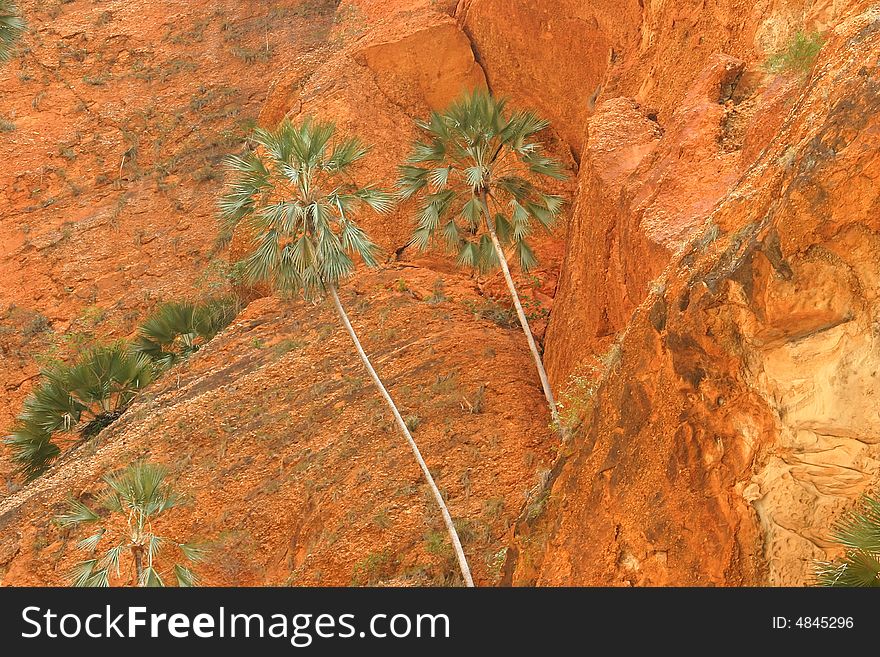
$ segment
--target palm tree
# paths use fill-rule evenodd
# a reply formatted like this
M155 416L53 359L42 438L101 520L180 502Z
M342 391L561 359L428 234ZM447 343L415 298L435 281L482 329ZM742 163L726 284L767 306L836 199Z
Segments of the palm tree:
M103 477L108 489L100 501L105 512L122 515L127 521L125 531L114 530L119 524L112 521L104 523L93 534L77 542L77 548L87 553L91 557L77 564L71 573L72 585L79 587L108 587L112 576L116 580L121 576L121 560L125 554L130 555L134 566L136 585L142 587L166 586L156 559L169 548L176 548L189 563L203 559L203 550L194 545L179 543L155 534L152 528L162 514L180 504L180 499L165 481L168 472L161 466L138 460L120 472ZM56 518L61 527L76 527L101 523L105 518L80 501L72 499L68 503L68 511ZM190 567L175 563L171 569L179 586L188 587L196 585L196 578ZM112 540L112 544L100 557L95 554L104 538Z
M150 383L153 377L149 360L143 356L133 355L123 342L94 348L72 365L57 365L42 371L42 380L23 404L23 409L6 441L13 451L13 458L26 480L30 481L44 472L62 451L53 440L54 434L78 432L82 440L93 437L119 417L141 389Z
M832 587L880 587L880 499L866 496L858 508L845 514L836 524L831 537L845 548L845 556L835 561L816 563L816 579L818 585Z
M407 163L400 167L399 194L403 199L421 196L420 212L411 243L424 251L435 241L441 241L450 252L456 255L458 263L485 272L500 266L537 369L554 426L563 431L553 393L536 344L510 272L505 247L511 247L524 272L538 264L528 241L535 221L549 231L564 204L561 197L543 192L529 179L544 176L560 180L567 178L559 162L544 155L533 137L550 125L530 111L506 112L506 100L497 100L484 91L474 91L455 102L443 113L433 112L428 121L416 121L425 138L416 142Z
M259 150L227 161L237 178L220 204L224 235L229 235L241 223L256 242L254 252L244 260L245 277L252 282L268 282L284 293L300 294L312 301L328 294L338 314L374 384L386 402L415 457L440 509L466 585L473 586L469 567L447 506L405 422L366 354L340 300L337 289L340 281L354 273L354 255L371 267L377 267L376 247L355 221L356 212L365 205L380 213L387 213L392 207L392 197L372 186L358 186L350 176L351 166L366 154L367 149L357 138L335 139L335 125L308 119L296 127L285 119L275 131L257 129L252 136Z
M223 329L231 323L239 309L237 302L230 298L210 300L199 304L188 302L172 302L161 305L139 328L139 335L133 345L134 351L145 355L161 369L165 369L188 357L197 351Z
M25 29L25 23L21 18L16 4L10 0L0 0L0 61L7 61L12 57L15 42L20 38Z

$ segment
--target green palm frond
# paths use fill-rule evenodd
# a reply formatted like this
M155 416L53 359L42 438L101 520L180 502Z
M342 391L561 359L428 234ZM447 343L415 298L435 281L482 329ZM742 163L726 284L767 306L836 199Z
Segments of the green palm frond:
M197 578L193 571L186 567L179 564L175 564L174 569L175 576L179 587L192 587L198 584Z
M297 125L285 120L275 130L257 129L253 139L260 146L247 162L230 161L235 180L221 203L221 220L227 230L230 224L245 223L256 247L243 262L246 279L251 282L267 282L280 291L313 298L323 294L325 288L352 274L357 256L369 267L377 266L377 248L357 222L357 215L365 207L383 215L393 209L393 197L372 186L358 186L351 181L348 170L367 153L367 147L357 138L337 140L335 124L308 119ZM256 169L261 172L257 185L248 180L249 172Z
M73 364L59 365L43 371L41 381L24 402L22 411L5 443L11 447L13 456L21 474L29 481L43 473L62 452L54 440L54 434L78 431L82 439L91 438L118 418L139 391L153 380L153 374L149 360L144 356L132 354L123 342L91 349Z
M880 499L866 496L855 509L848 512L836 523L832 532L832 538L846 549L843 557L835 561L816 563L815 570L817 584L821 586L838 587L880 587Z
M118 508L137 512L145 516L156 516L177 504L179 500L166 480L167 470L163 466L143 461L137 461L123 470L106 476L104 480L112 493L119 501Z
M186 558L187 559L192 562L199 562L205 559L207 553L205 547L195 544L186 544L180 543L178 547Z
M85 504L73 498L68 500L68 511L57 516L56 519L60 526L65 527L76 526L83 523L91 523L100 520L100 516Z
M110 411L117 410L125 406L133 399L137 392L153 381L153 375L149 360L140 354L133 354L125 343L119 342L114 344L97 347L87 352L83 358L66 370L63 385L77 401L89 408L96 406L102 411Z
M91 581L95 572L97 563L97 559L91 559L76 564L71 570L70 576L74 587L85 587L90 586L89 582Z
M120 544L114 546L107 550L101 562L109 574L110 572L114 572L116 577L119 577L121 571L120 566L120 559L127 546L124 544Z
M416 121L423 134L414 144L407 162L399 168L398 194L401 199L421 198L416 225L410 244L426 250L434 241L455 252L459 264L486 272L499 265L497 253L480 237L489 231L489 222L494 219L501 246L514 245L518 261L525 270L538 264L528 241L534 222L549 231L563 206L563 198L542 192L535 183L541 177L566 178L561 164L543 153L535 137L550 125L530 111L509 112L505 99L497 99L484 91L474 91L454 102L443 112L433 112L427 121Z
M119 531L115 523L109 522L76 542L76 548L90 555L71 570L71 580L74 586L109 586L111 577L118 578L121 572L120 562L127 553L139 568L138 586L165 586L156 564L169 552L166 547L176 546L188 561L195 563L204 559L206 552L204 548L194 543L179 543L156 534L153 528L163 514L182 502L168 479L167 469L160 465L138 460L121 470L104 476L106 489L101 502L108 513L121 516L127 520L127 529ZM70 499L66 512L55 518L60 527L75 528L82 524L94 525L104 520L104 516L94 511L81 501ZM196 577L189 568L175 565L174 570L178 586L196 586ZM114 543L98 558L94 555L104 538Z
M18 473L22 475L26 481L31 481L44 472L61 453L60 447L52 441L52 434L45 431L26 420L19 419L13 427L11 434L3 442L11 448L13 462L17 465Z
M150 565L144 569L139 581L139 586L144 587L151 587L155 588L164 587L165 585L158 571Z
M223 329L230 324L240 310L240 305L237 300L231 297L207 300L199 304L188 302L173 302L160 305L157 309L139 328L139 334L133 345L133 350L147 357L160 369L165 369L188 357L197 351Z
M106 532L102 527L99 531L92 535L80 540L76 545L78 549L89 552L94 552Z
M15 3L8 0L0 0L0 61L8 61L12 56L14 52L15 43L20 39L25 30L26 26Z

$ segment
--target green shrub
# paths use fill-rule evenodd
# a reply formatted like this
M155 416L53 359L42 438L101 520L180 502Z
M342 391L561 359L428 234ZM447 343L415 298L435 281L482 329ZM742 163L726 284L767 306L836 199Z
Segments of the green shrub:
M817 32L809 33L798 31L783 49L773 55L767 60L766 68L773 72L808 72L812 67L823 45L823 39Z

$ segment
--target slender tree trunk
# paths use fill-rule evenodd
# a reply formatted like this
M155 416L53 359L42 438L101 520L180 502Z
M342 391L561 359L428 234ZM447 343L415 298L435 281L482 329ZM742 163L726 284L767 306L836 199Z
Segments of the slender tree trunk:
M404 435L416 459L440 509L460 567L466 586L473 587L474 585L470 571L461 543L450 514L441 494L419 450L393 400L374 369L359 340L340 301L338 294L334 285L327 285L335 307L364 365L392 412L400 430Z
M543 390L550 412L554 427L564 439L566 431L560 420L554 396L539 352L521 303L513 280L511 276L505 253L497 236L489 208L485 189L481 195L483 209L489 234L499 261L505 279L517 313L520 324L525 335L537 369Z
M135 563L137 580L135 586L140 586L143 570L143 547L139 545L132 545L131 550Z

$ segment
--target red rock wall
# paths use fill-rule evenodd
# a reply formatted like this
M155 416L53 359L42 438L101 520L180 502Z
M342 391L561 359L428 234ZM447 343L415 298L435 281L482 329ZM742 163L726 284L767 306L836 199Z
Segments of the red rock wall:
M833 28L811 75L793 81L780 111L754 112L780 127L761 131L771 137L756 159L705 214L706 222L673 257L605 360L608 368L594 396L581 400L585 409L583 429L557 463L549 486L530 519L519 526L517 546L507 564L514 583L657 585L803 584L809 582L813 560L835 554L826 536L835 518L863 492L877 485L880 456L874 394L880 361L876 346L880 270L877 263L880 197L880 143L876 138L880 105L880 14L853 7ZM604 112L629 119L634 141L649 148L654 140L634 105L606 104ZM625 162L632 145L624 144L623 154L611 162ZM588 148L598 148L602 132L595 132ZM663 155L660 143L643 160ZM616 208L618 229L627 215ZM595 181L580 189L595 194ZM768 90L763 102L776 103Z

